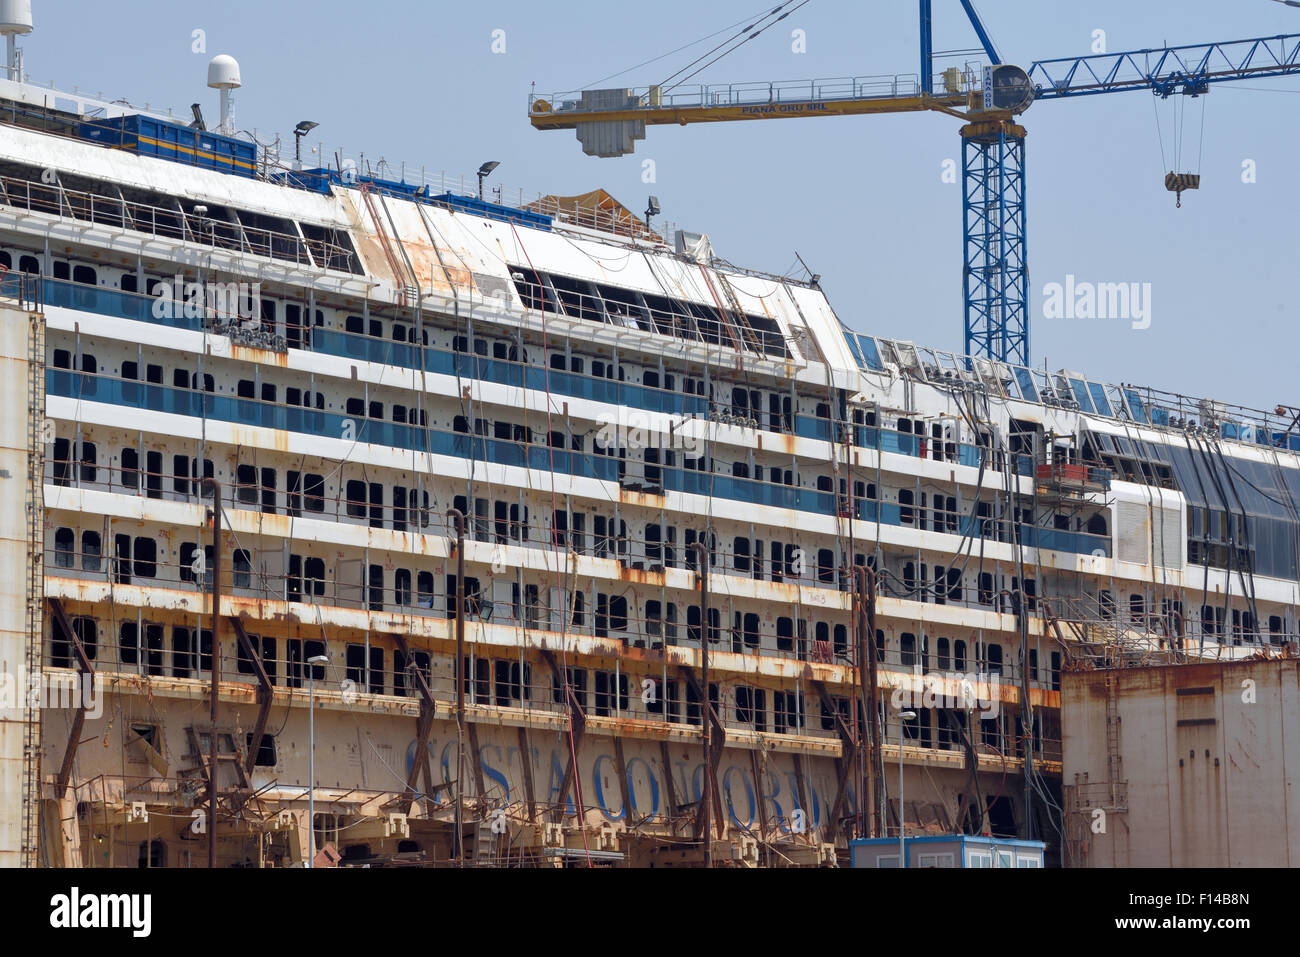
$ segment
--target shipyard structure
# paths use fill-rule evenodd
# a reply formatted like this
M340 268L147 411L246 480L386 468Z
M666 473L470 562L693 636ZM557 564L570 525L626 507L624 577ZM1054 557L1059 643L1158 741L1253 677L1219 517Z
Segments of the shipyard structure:
M1258 654L1247 660L1126 667L1121 660L1103 669L1066 673L1062 690L1063 754L1066 798L1073 811L1068 837L1070 862L1079 867L1290 867L1300 863L1300 836L1290 822L1300 813L1293 783L1300 755L1295 719L1300 703L1296 659Z
M1061 674L1141 660L1177 664L1290 654L1296 631L1298 442L1290 412L1268 413L951 354L849 330L871 318L836 314L818 284L739 268L715 256L704 235L660 234L604 193L510 202L447 182L344 161L309 169L233 135L226 102L219 127L29 85L12 69L0 87L0 380L5 412L0 449L0 662L0 863L68 867L496 866L847 866L850 839L953 834L1045 842L1047 865L1071 864L1097 800L1121 820L1109 732L1090 740L1088 789L1062 778ZM219 57L210 79L225 94L238 85L238 66Z

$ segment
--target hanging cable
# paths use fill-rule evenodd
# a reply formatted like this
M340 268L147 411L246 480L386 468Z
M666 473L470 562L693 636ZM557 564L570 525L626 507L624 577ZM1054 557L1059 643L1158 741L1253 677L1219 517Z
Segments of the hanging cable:
M681 52L735 28L749 20L766 15L763 9L745 18L659 56L651 58L633 66L584 85L581 89L592 89L609 80L657 62L675 54Z
M670 81L712 55L719 50L738 41L742 44L748 36L759 24L773 16L788 4L789 0L786 1L771 10L762 14L752 23L742 29L674 73L665 78L659 85L667 89ZM683 79L689 79L689 75Z
M755 39L767 28L784 19L811 0L803 0L793 8L772 19L770 19L792 0L787 0L764 17L747 27L730 40L726 41L670 76L660 84L665 93L689 80L734 51L744 44ZM719 49L732 43L733 45L669 86L670 81ZM770 21L763 24L763 20Z
M1161 155L1161 166L1160 171L1163 176L1169 169L1166 157L1162 125L1160 118L1158 95L1153 92L1153 112L1155 117L1158 142Z

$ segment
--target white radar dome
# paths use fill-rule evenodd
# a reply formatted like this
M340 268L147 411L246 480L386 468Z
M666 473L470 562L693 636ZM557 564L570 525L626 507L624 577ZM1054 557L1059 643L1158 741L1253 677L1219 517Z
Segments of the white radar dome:
M33 32L33 22L31 8L31 0L0 0L0 35L10 35L27 34Z
M242 86L239 64L234 58L228 55L218 55L211 60L208 67L208 87L221 90L237 89Z

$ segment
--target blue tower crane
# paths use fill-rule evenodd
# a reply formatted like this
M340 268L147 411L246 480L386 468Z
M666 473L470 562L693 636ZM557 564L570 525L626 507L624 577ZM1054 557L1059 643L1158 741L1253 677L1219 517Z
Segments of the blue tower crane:
M966 354L1030 366L1025 171L1025 129L1012 118L1027 109L1029 102L1141 90L1163 98L1178 94L1196 97L1209 92L1211 83L1300 73L1300 36L1290 35L1035 61L1021 78L1012 67L1003 83L1012 88L1005 111L997 109L1000 56L969 0L960 1L992 66L985 74L984 111L972 111L977 118L962 128L963 151L964 319ZM931 0L920 0L922 90L933 95ZM1032 100L1021 97L1026 80ZM1171 187L1186 181L1175 179Z
M1026 69L1004 62L970 0L959 0L989 62L978 77L954 68L934 75L932 0L920 0L920 80L899 77L883 83L878 77L749 84L722 84L595 90L529 96L529 120L538 129L574 129L588 155L615 156L630 153L649 125L933 111L962 119L962 158L964 343L967 355L1031 366L1026 191L1026 130L1016 120L1033 102L1141 90L1159 97L1205 95L1216 83L1300 74L1300 34L1294 34L1035 61ZM1165 183L1172 191L1196 188L1199 178L1172 174Z

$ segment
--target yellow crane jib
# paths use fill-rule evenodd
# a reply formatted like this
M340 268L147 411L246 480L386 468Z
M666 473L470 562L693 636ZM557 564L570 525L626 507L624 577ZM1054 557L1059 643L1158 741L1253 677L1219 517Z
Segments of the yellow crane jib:
M945 76L943 93L925 94L913 78L880 77L697 86L688 89L654 86L638 89L623 88L579 91L530 98L528 119L537 130L575 129L587 155L618 156L633 152L635 140L644 139L646 126L822 116L836 116L935 111L963 117L963 111L976 108L979 94L973 77L959 72Z

